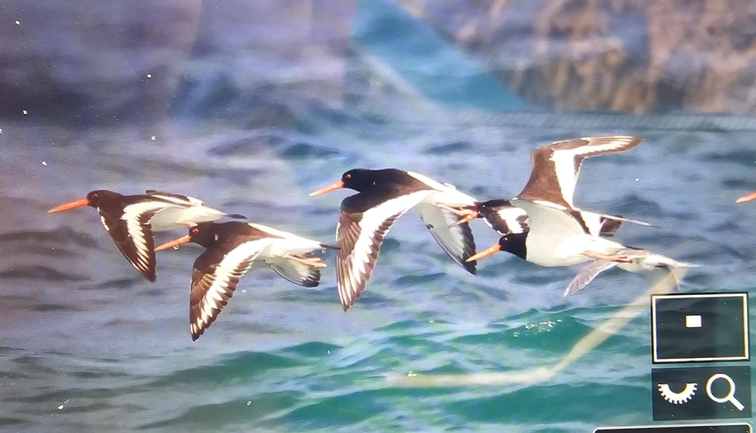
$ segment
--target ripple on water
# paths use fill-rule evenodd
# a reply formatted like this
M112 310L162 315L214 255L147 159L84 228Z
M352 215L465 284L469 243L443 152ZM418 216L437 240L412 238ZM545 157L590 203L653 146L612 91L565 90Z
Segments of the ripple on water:
M543 412L548 411L548 423L579 422L584 426L597 424L633 413L647 413L648 388L644 386L628 386L619 384L611 387L586 380L579 384L537 385L513 389L515 387L505 387L505 391L497 395L463 399L445 404L445 409L464 419L479 422L517 421L525 425L545 427ZM575 400L575 405L566 403ZM574 396L580 396L576 401Z
M88 280L88 278L78 274L62 272L50 267L42 265L17 265L2 271L0 271L0 278L11 279L33 279L49 281L71 281L75 282Z
M153 381L149 386L156 387L189 386L194 387L198 385L220 385L232 383L240 383L248 381L272 371L294 367L301 366L302 362L296 360L289 356L285 356L259 352L239 352L213 363L172 372Z
M285 148L280 154L281 156L289 159L304 158L323 158L338 155L339 152L330 148L305 142L297 142Z
M713 152L708 152L697 158L697 160L705 163L720 162L725 162L732 163L749 168L753 168L754 164L756 161L756 150L746 149L735 149L737 150L732 150Z
M389 412L394 409L392 404L386 399L383 390L364 390L362 391L353 391L341 394L329 396L323 396L301 405L278 418L278 421L305 429L336 428L350 426L363 422L381 413ZM327 418L321 414L328 414Z
M471 143L466 141L457 141L455 142L447 143L429 147L424 152L428 154L439 155L447 155L451 153L456 153L469 151L472 147Z
M237 398L217 403L192 405L177 416L143 424L137 427L140 430L161 429L167 427L174 429L182 427L189 427L206 431L221 431L226 428L236 427L243 430L254 430L264 425L265 419L275 415L279 412L295 406L304 394L298 391L279 391L277 392L268 392L256 393L247 398Z
M16 241L24 243L31 242L51 242L63 245L73 245L85 248L96 248L97 244L90 234L78 232L67 226L64 226L54 230L44 231L31 230L14 232L0 234L0 243Z

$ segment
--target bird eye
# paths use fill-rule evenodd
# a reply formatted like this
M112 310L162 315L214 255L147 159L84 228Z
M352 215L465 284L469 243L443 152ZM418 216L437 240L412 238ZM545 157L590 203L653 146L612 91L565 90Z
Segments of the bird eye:
M346 179L350 179L352 177L351 174L347 173L348 174L345 174L344 178Z
M197 234L199 232L198 228L195 227L191 229L191 233L193 234Z

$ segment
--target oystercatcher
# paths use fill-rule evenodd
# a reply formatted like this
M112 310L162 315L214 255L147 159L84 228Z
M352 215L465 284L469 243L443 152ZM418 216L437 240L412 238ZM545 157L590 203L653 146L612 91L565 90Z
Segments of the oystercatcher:
M345 311L354 304L363 292L375 266L381 246L387 233L397 219L414 207L418 210L420 217L443 250L455 261L472 274L476 274L476 261L467 260L475 253L475 244L472 232L467 222L459 223L460 219L467 215L476 202L474 198L458 191L451 185L438 182L422 174L395 169L353 169L344 173L340 181L309 194L313 196L348 187L359 192L342 200L336 237L339 248L337 255L337 284L340 301Z
M244 219L244 215L230 214L205 206L203 202L195 198L182 195L152 190L147 190L146 194L134 195L124 195L108 190L96 190L88 193L86 198L60 205L49 210L48 214L86 206L90 206L98 210L103 225L123 255L146 278L153 283L156 279L156 262L154 247L153 231L162 231L191 226L200 222L217 220L225 216Z
M507 251L523 259L539 265L548 267L569 266L587 262L591 262L580 270L564 292L564 296L575 293L587 285L600 273L616 266L630 272L639 272L662 268L672 270L685 267L697 267L697 265L677 261L668 257L641 249L628 247L612 240L590 233L578 213L550 202L513 199L512 204L526 210L529 217L529 231L525 233L503 235L497 245L475 255L471 259L479 259L499 251Z
M233 295L239 281L249 269L255 260L262 260L279 275L292 283L306 287L317 287L321 279L320 269L327 266L320 258L307 255L312 251L336 247L259 224L235 221L222 223L204 222L190 228L187 235L159 246L155 250L160 251L189 242L197 243L206 249L194 262L192 276L190 298L190 329L193 341L197 340L214 321Z
M478 216L483 219L485 223L500 235L523 233L528 232L528 216L524 209L513 206L509 200L499 199L486 201L477 203L475 211ZM580 214L591 234L600 235L606 237L612 236L620 227L624 218L620 217L613 217L605 216L588 211L580 210ZM460 221L475 219L475 216L465 218Z
M527 215L527 230L505 233L498 244L473 256L469 260L476 260L499 251L506 251L526 260L542 266L569 266L591 261L577 276L564 292L565 296L576 292L586 285L601 272L616 266L628 271L635 272L657 268L674 268L696 266L643 250L630 248L601 236L607 232L613 233L624 220L648 226L645 222L585 211L575 208L572 202L575 184L583 159L588 157L621 152L634 148L641 142L640 138L624 136L595 137L561 141L538 149L532 153L532 169L530 179L521 193L510 201L510 205L522 209Z
M531 174L528 182L518 197L522 199L533 198L552 202L578 212L591 233L606 236L612 235L625 221L647 226L651 224L618 216L597 213L579 209L574 206L573 197L582 162L585 158L623 152L633 149L642 142L642 138L629 136L606 136L604 137L589 137L559 141L536 149L531 156ZM524 210L515 208L508 200L492 200L485 202L478 202L461 221L466 222L479 217L500 234L521 233L527 230L527 216Z

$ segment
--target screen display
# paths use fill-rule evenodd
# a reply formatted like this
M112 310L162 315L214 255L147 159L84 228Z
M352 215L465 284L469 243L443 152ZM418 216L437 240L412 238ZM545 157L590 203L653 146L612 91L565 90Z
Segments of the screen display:
M751 432L753 402L750 327L756 264L756 6L750 2L525 1L313 0L275 2L158 0L149 2L29 1L0 3L0 353L0 430L16 432L190 431L233 432Z

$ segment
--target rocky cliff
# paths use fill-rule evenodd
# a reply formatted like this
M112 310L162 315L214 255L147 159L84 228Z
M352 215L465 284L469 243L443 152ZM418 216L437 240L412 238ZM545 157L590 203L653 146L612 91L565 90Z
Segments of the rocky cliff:
M683 110L743 114L756 114L756 2L745 0L557 0L544 1L524 0L457 0L440 2L416 0L400 0L404 7L460 46L530 102L563 110L615 110L639 114L654 112Z

